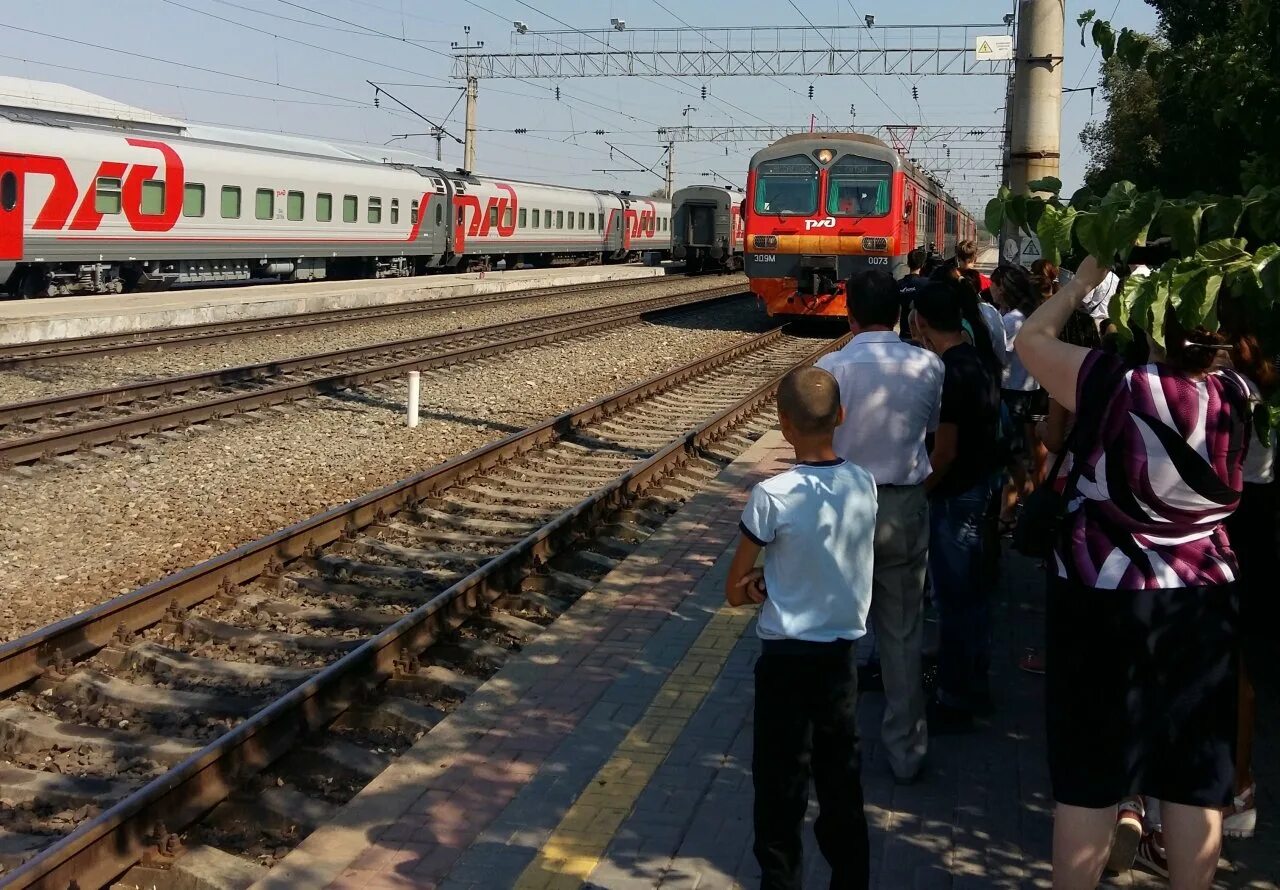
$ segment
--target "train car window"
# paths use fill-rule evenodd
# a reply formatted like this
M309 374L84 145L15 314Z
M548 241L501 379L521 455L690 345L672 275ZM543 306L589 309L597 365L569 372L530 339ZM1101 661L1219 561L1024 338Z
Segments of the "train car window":
M443 223L443 205L437 202L435 210L435 224L438 226Z
M328 222L332 221L333 201L332 195L328 193L320 193L317 195L316 208L316 220L319 222Z
M574 225L575 217L573 212L568 212L568 229L572 230L576 227Z
M596 230L596 214L590 213L588 216L588 228L592 230Z
M420 205L418 200L414 200L411 202L410 215L410 222L414 225L418 224L419 220L419 207Z
M806 215L814 213L818 208L819 173L816 164L806 155L794 155L761 163L757 168L756 201L756 212L781 215L788 213Z
M578 212L578 229L585 229L585 212Z
M553 220L552 211L549 209L544 209L544 227L549 229L553 227Z
M102 214L119 214L122 208L121 187L121 182L119 178L100 177L96 180L95 199L95 212Z
M390 222L393 226L399 224L399 217L400 213L399 206L399 200L392 198L390 205Z
M268 220L273 218L274 214L274 189L257 189L255 195L255 215L258 220Z
M556 211L556 229L564 229L564 211Z
M527 227L527 219L528 213L526 208L522 208L519 210L518 223L519 228L523 228Z
M532 226L534 229L541 227L541 211L535 207L532 212Z
M184 188L183 217L203 217L205 213L205 185L198 183L185 183Z
M18 182L16 174L12 171L6 171L0 179L0 209L4 212L12 212L18 204Z
M601 213L598 218L598 231L603 232L605 228L605 217L603 213Z
M156 180L143 181L140 208L142 215L163 215L165 208L165 182Z
M503 211L503 222L502 224L504 228L508 228L512 227L514 219L513 210L509 207Z
M225 219L239 219L241 215L241 188L234 186L223 186L221 193L221 217Z
M892 165L887 162L849 155L845 155L832 166L829 173L827 213L834 216L881 217L888 215L890 204Z
M342 214L344 223L356 223L358 216L358 197L353 195L346 195L343 197Z
M291 191L287 193L286 212L287 219L291 221L300 221L304 218L305 206L305 198L303 193L299 191Z
M367 214L367 221L371 224L380 224L382 221L382 205L381 198L377 197L371 197L368 199Z
M488 212L490 228L498 225L499 219L497 207L491 207Z

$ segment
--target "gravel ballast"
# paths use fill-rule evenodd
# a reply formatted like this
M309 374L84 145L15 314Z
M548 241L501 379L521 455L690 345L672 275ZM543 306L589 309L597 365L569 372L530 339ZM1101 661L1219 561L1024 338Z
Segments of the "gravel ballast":
M248 419L149 444L139 450L108 457L90 456L79 466L36 469L29 477L12 472L0 476L0 638L8 640L392 482L573 407L735 343L765 329L767 321L747 300L733 306L689 313L671 322L632 325L570 342L521 351L423 375L420 427L407 429L404 416L405 382L310 401L286 410L257 412Z
M0 404L128 384L158 378L257 363L515 321L550 314L628 303L638 300L710 289L740 281L745 292L748 284L743 276L642 279L632 285L578 294L551 295L525 303L487 305L419 315L284 332L246 335L237 341L212 344L175 345L161 349L82 359L0 372Z

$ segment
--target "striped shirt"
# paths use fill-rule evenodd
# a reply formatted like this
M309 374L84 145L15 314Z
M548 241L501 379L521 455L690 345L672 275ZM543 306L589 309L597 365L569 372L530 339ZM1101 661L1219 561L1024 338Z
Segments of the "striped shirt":
M1122 359L1093 349L1080 371L1077 404L1107 404L1098 435L1074 446L1074 459L1083 462L1077 490L1068 509L1065 533L1056 551L1057 574L1092 588L1134 590L1220 585L1236 580L1237 564L1222 523L1237 507L1243 487L1243 466L1249 439L1249 390L1242 376L1228 369L1196 379L1162 364L1150 364L1122 373Z

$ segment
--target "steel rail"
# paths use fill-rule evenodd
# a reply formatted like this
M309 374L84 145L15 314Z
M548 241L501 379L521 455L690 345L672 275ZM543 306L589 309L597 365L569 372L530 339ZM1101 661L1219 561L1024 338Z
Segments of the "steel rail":
M559 287L547 287L372 306L327 310L311 313L273 316L69 338L0 345L0 370L14 370L74 358L99 357L164 347L223 342L250 335L282 332L450 311L618 289L631 285L641 287L668 279L662 277L617 280Z
M543 559L597 525L603 517L694 457L771 399L783 375L778 374L732 405L610 481L501 554L268 705L242 723L26 862L5 878L2 887L65 890L73 879L83 888L109 883L141 857L148 847L148 834L157 822L179 831L228 796L237 784L268 766L307 734L328 724L373 686L394 674L396 662L427 647L444 631L456 627L483 604L491 603L514 585L532 562ZM0 688L10 690L37 677L57 649L65 657L82 657L105 645L118 626L137 631L160 620L173 602L186 608L279 567L422 499L434 496L450 485L563 435L571 430L775 342L785 335L780 328L562 415L127 594L0 648ZM816 348L794 365L809 364L846 341L849 335Z
M28 436L0 440L0 465L25 463L87 447L106 445L136 436L153 433L382 380L411 370L441 367L500 353L585 335L632 323L656 312L687 309L740 296L740 285L670 296L621 306L579 310L531 319L281 361L188 375L148 383L54 397L0 407L0 425L19 423L88 408L103 407L206 388L252 382L343 362L352 362L382 355L403 355L457 341L517 332L515 336L423 356L414 354L372 368L340 372L109 419ZM532 333L520 333L534 323L564 325Z

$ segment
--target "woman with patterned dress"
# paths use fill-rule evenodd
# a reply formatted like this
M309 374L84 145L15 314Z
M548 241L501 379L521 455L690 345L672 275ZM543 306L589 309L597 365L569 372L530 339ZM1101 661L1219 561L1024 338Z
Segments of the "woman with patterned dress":
M1131 794L1145 794L1163 801L1163 823L1171 885L1178 890L1199 890L1212 886L1221 842L1221 808L1233 802L1237 698L1236 652L1238 643L1237 562L1223 524L1240 503L1251 413L1248 385L1219 361L1224 338L1204 330L1184 331L1172 310L1162 319L1167 352L1153 348L1149 363L1132 368L1120 357L1062 342L1057 332L1105 274L1090 258L1075 277L1024 323L1015 346L1027 369L1065 409L1076 413L1079 430L1071 453L1080 473L1051 563L1046 615L1046 693L1049 764L1055 802L1054 879L1055 890L1093 890L1108 858L1119 802Z

